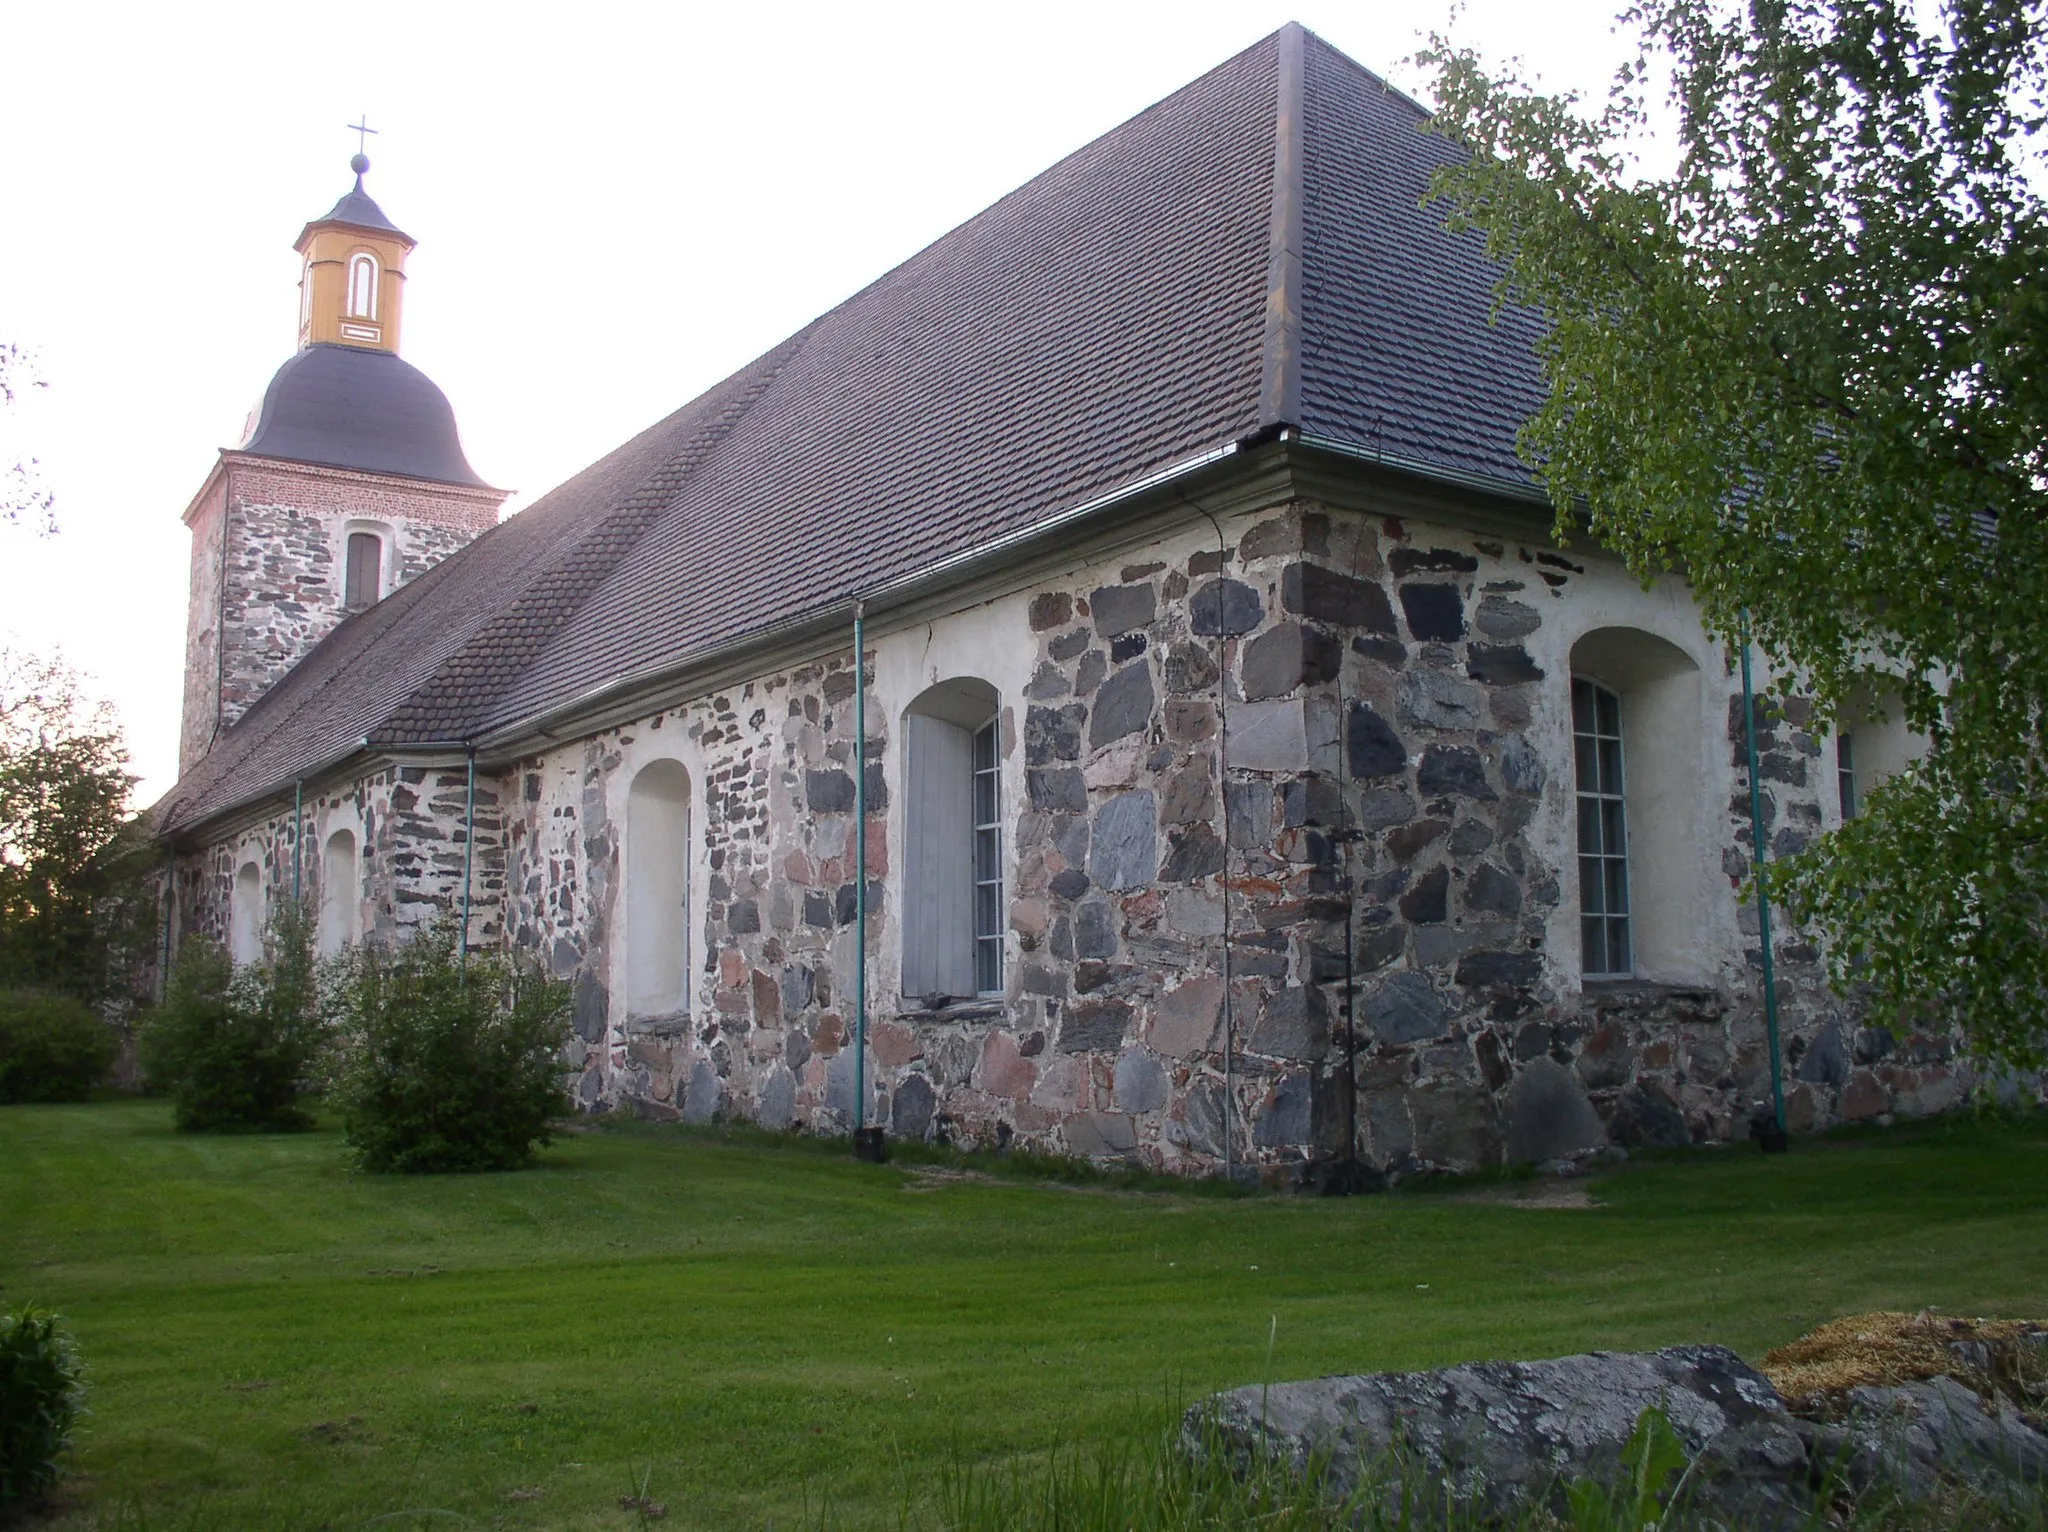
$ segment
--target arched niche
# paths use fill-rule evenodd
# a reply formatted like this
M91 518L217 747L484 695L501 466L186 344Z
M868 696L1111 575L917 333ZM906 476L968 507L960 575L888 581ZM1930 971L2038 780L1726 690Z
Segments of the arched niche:
M231 960L238 965L258 963L263 955L264 898L261 869L254 860L242 862L236 874L232 889L229 928L229 951Z
M360 879L357 840L352 830L340 829L329 835L323 848L318 929L318 952L324 956L332 956L360 939Z
M1605 626L1582 635L1572 650L1577 875L1572 881L1580 896L1581 971L1590 979L1637 978L1676 983L1700 983L1712 968L1710 902L1722 887L1718 855L1710 845L1706 774L1713 744L1704 726L1701 671L1693 658L1675 644L1645 630ZM1614 962L1617 882L1624 890L1622 962ZM1604 928L1608 961L1597 960L1596 924Z
M633 778L627 794L625 861L626 943L626 1003L629 1014L641 1017L671 1016L689 1009L689 901L691 792L688 774L680 763L664 758L645 765Z

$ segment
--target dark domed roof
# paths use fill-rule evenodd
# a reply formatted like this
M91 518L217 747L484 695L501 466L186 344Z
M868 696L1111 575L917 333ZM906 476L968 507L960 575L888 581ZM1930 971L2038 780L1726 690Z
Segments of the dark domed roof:
M310 464L398 475L449 484L484 487L462 451L451 406L439 388L417 369L394 354L380 350L325 343L306 346L279 369L266 389L255 426L240 450L254 454Z

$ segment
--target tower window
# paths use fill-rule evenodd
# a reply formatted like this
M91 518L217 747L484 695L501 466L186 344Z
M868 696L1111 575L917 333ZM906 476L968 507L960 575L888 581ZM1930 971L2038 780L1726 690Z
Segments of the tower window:
M377 316L379 269L375 257L366 253L358 253L350 258L348 286L348 315L352 317L375 320Z
M1837 776L1838 800L1841 817L1845 822L1858 816L1859 805L1852 733L1845 731L1837 735Z
M1588 977L1628 976L1632 971L1620 704L1616 694L1589 680L1574 677L1571 686L1576 765L1583 974Z
M375 604L383 592L383 539L373 532L353 532L348 535L346 547L345 604L351 611Z

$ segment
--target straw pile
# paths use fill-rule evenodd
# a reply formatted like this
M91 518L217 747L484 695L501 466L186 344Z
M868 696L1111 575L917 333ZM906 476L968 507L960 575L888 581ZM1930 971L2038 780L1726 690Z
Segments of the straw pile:
M1792 1343L1766 1353L1758 1367L1797 1413L1831 1416L1842 1406L1850 1389L1860 1386L1893 1387L1946 1374L1987 1397L2001 1396L2031 1414L2048 1402L2048 1325L2033 1321L1953 1318L1925 1310L1918 1314L1879 1312L1836 1318Z

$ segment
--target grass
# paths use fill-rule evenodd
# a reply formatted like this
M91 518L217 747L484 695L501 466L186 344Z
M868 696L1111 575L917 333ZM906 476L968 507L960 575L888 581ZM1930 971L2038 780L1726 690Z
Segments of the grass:
M662 1504L670 1526L892 1525L958 1475L1042 1463L1049 1452L1147 1440L1182 1401L1252 1380L1716 1340L1752 1357L1837 1313L1878 1308L2017 1315L2048 1313L2048 1126L1973 1122L1800 1146L1785 1158L1726 1148L1634 1164L1593 1184L1597 1208L1536 1210L1436 1193L1347 1200L1239 1197L940 1176L937 1166L857 1166L836 1145L621 1125L572 1135L524 1174L438 1178L367 1178L346 1169L337 1133L221 1138L174 1134L161 1103L0 1109L0 1304L40 1301L67 1316L95 1385L61 1528L628 1527Z

